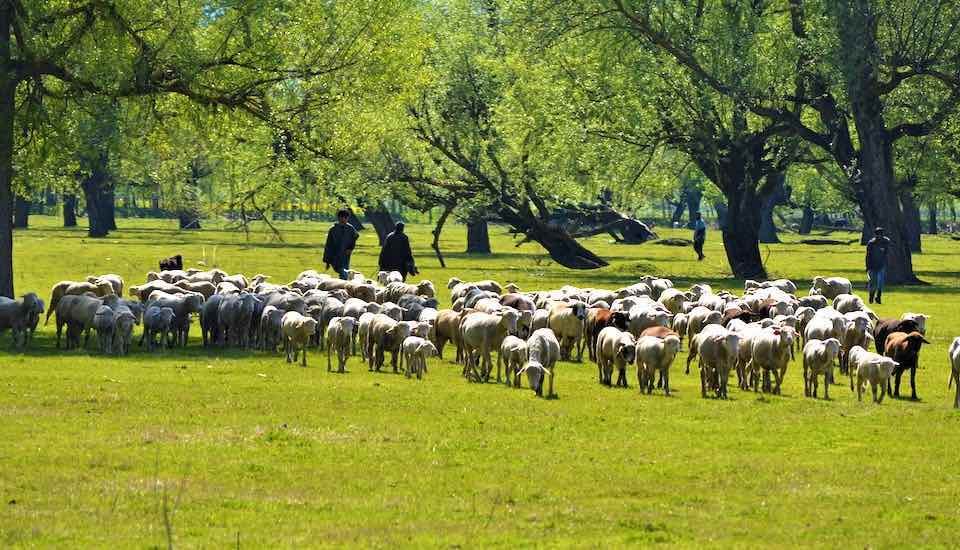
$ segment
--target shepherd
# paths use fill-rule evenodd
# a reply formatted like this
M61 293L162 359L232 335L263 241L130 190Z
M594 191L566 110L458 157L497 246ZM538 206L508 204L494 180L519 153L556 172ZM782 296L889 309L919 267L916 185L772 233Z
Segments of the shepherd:
M350 211L343 209L337 212L338 222L329 229L325 245L323 260L327 267L332 267L339 274L341 279L347 280L347 273L350 268L350 258L359 235L357 230L348 222Z
M398 222L395 227L395 231L390 233L384 241L382 249L379 256L379 268L383 271L398 271L405 281L408 275L414 275L419 273L415 265L408 237L404 232L404 222Z

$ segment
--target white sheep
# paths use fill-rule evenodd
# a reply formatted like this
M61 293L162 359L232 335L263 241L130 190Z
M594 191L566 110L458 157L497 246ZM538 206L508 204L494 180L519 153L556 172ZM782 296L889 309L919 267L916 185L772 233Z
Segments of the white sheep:
M554 383L556 366L560 358L560 346L556 337L549 328L537 329L527 340L528 356L528 361L519 374L526 373L530 388L539 396L543 396L543 381L545 377L549 377L549 383L547 397L554 397Z
M586 304L579 302L568 303L562 302L553 302L548 310L548 326L561 343L561 354L563 358L570 360L574 346L577 352L576 361L581 362L583 353L586 311Z
M519 374L528 359L528 353L526 341L516 336L510 335L505 338L501 344L498 356L497 369L497 380L500 381L500 373L503 365L505 377L504 380L507 385L519 386Z
M865 383L869 382L875 403L880 404L885 396L888 382L894 370L899 364L892 359L866 350L856 345L850 352L848 357L849 368L856 371L856 389L859 401L862 401L862 396ZM878 398L877 393L878 386L881 390Z
M706 326L712 324L720 324L722 321L722 315L721 313L702 306L697 306L687 314L688 323L687 328L688 345L692 345L693 338Z
M339 316L329 320L326 330L326 340L328 367L328 372L332 371L331 358L332 352L336 350L338 361L338 373L344 373L348 356L351 354L352 345L354 341L354 332L357 322L356 318L344 316Z
M491 314L476 312L466 316L461 323L461 339L464 350L465 365L464 372L469 379L476 381L484 381L488 379L492 369L491 351L498 349L504 338L510 334L515 334L518 317L516 310L506 309L497 314Z
M803 347L803 366L804 392L805 396L816 398L818 389L818 375L824 375L824 399L829 400L829 388L832 377L832 370L833 364L841 349L840 342L833 337L826 340L810 339Z
M636 342L636 356L638 385L641 393L646 389L648 394L652 393L654 376L658 373L662 383L665 395L670 396L669 375L669 370L680 348L681 340L679 336L669 335L663 339L653 336L641 336Z
M772 389L772 393L779 394L785 374L793 345L794 333L792 329L788 327L782 328L772 327L764 330L753 338L751 348L751 359L746 370L752 374L753 389L757 392L760 379L760 373L762 369L764 391L769 390L769 374L773 374L775 381L775 385Z
M848 279L840 277L830 277L816 276L812 282L812 286L809 293L811 295L822 295L830 301L840 294L848 294L852 292L852 284Z
M409 336L403 342L401 346L402 352L402 357L406 364L405 373L406 378L410 378L415 374L418 380L422 378L423 373L427 371L426 364L427 359L437 355L437 350L433 343L423 338L416 336Z
M618 372L618 378L616 383L617 387L627 387L627 366L634 363L636 358L636 341L630 332L622 331L615 327L609 326L602 329L597 336L596 348L595 352L599 378L600 383L608 386L612 385L612 374L615 367Z
M307 348L317 328L317 321L311 317L302 315L294 310L285 313L281 319L281 334L283 339L286 358L287 363L293 363L297 361L298 355L302 352L301 366L307 367Z
M857 311L863 311L865 307L863 300L860 297L853 294L839 294L833 300L833 308L842 314Z

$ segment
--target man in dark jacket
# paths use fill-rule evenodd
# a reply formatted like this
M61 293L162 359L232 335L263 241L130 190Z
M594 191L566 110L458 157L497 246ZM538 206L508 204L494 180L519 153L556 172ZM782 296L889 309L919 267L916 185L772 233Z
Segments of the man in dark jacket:
M693 236L693 247L698 256L698 261L702 261L705 257L703 253L703 248L706 236L706 225L702 218L701 214L697 212L694 217L693 222L694 235Z
M875 230L875 236L867 243L865 260L868 277L869 302L881 304L882 293L885 280L885 273L887 262L887 255L891 242L889 238L884 235L884 229L878 226Z
M348 223L349 211L341 210L337 212L338 222L329 229L325 245L323 260L327 267L332 267L339 274L341 279L347 279L347 272L350 267L350 257L354 248L359 235L355 228Z
M418 272L415 265L408 237L404 232L404 223L398 222L395 227L395 231L389 234L385 240L379 258L379 268L383 271L399 271L405 281L408 274L417 274Z

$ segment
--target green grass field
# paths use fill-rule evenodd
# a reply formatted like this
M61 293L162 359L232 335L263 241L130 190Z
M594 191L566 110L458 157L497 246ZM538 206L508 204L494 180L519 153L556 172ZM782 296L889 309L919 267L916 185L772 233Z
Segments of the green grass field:
M558 400L537 399L531 391L465 383L452 363L435 361L421 383L391 374L371 374L353 357L346 375L328 374L320 355L312 354L308 370L288 365L277 355L202 350L196 325L188 350L151 355L138 351L124 359L54 349L53 324L45 327L29 353L10 353L8 333L0 343L0 547L188 547L417 546L621 546L654 543L689 546L955 547L960 539L960 414L950 407L946 348L960 329L957 241L931 236L914 262L928 286L889 289L877 311L883 317L914 310L932 315L917 379L921 402L888 399L881 405L858 401L844 385L833 386L830 401L803 398L799 361L790 365L783 396L762 396L731 389L730 401L701 400L698 377L673 370L674 397L638 395L632 374L630 390L599 387L594 365L563 363L557 370ZM33 217L31 229L16 234L17 292L37 291L47 300L53 282L113 271L135 285L163 257L180 252L191 266L200 259L231 272L268 273L281 282L318 263L326 225L284 225L283 244L262 233L249 235L221 230L182 233L170 222L121 220L122 229L104 240L89 240L83 230L63 230L56 219ZM517 282L524 289L556 288L563 284L617 288L648 272L669 277L682 287L698 281L739 291L742 282L729 279L717 231L708 236L707 261L696 263L692 250L654 245L612 245L602 236L586 242L612 265L597 272L571 272L549 261L535 244L515 248L502 228L492 228L494 256L464 256L464 228L450 226L443 241L449 268L442 270L429 249L429 227L413 226L409 230L424 277L443 285L450 276ZM787 243L763 248L771 276L792 277L804 289L816 273L846 276L864 289L860 247L814 247ZM377 248L373 230L363 233L353 267L374 273Z

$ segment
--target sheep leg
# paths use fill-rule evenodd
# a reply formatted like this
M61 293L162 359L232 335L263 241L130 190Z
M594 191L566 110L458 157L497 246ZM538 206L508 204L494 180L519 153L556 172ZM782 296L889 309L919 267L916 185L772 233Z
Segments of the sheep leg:
M669 370L662 370L663 389L666 396L670 396L669 375Z
M302 367L307 367L307 351L308 347L307 345L303 345L302 350Z
M825 377L824 397L825 400L829 400L829 384L826 383L826 379ZM816 385L815 387L814 394L816 394Z
M911 400L918 401L918 397L916 391L915 380L916 372L916 368L915 366L910 369L911 398Z
M773 372L775 380L775 385L773 393L780 396L781 390L781 386L783 378L783 374L777 369L774 369Z
M877 388L878 384L871 382L871 388L873 401L876 403L880 403L877 399ZM882 389L881 391L885 391L886 385L881 382L879 385L880 385Z
M803 368L804 392L805 397L810 397L811 395L810 388L811 390L811 381L809 377L809 369L807 365L804 365Z
M328 346L326 350L327 360L328 366L327 371L330 372L332 371L331 352L332 352L331 347L332 346Z

